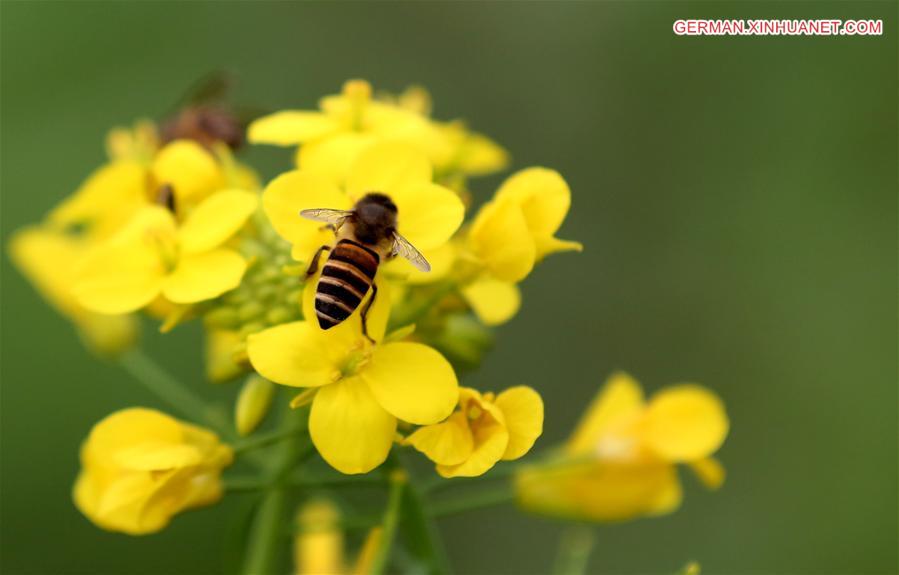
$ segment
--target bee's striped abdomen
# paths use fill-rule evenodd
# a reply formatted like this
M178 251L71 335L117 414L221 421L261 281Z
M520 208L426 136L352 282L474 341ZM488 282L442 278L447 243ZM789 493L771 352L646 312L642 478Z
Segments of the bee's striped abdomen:
M342 322L354 312L370 288L376 274L380 259L377 253L359 243L344 238L334 247L322 269L315 294L315 309L319 324L322 329L328 329Z

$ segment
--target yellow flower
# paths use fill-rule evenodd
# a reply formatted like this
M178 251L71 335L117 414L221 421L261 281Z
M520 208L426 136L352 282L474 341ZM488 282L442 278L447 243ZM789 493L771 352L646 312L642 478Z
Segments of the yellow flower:
M216 435L207 430L184 423L155 410L140 408L130 408L113 413L95 425L81 449L81 470L74 487L73 495L76 506L87 518L103 529L137 535L152 533L163 529L175 514L191 508L212 504L222 496L221 471L233 461L232 448L219 442Z
M123 351L133 345L137 334L136 318L126 315L105 315L88 310L78 302L71 290L71 283L79 262L90 249L90 242L85 238L52 229L48 226L33 226L15 232L10 241L10 254L13 262L48 302L60 313L74 323L78 331L90 347L102 353L114 354Z
M508 282L518 282L528 275L535 264L547 255L560 251L581 251L582 244L558 239L554 235L563 222L570 206L570 191L566 182L557 172L544 168L528 168L510 176L502 185L492 201L485 205L476 216L469 234L469 244L473 253L495 278Z
M560 461L525 469L516 476L516 489L520 503L526 508L536 512L573 518L600 521L619 520L670 513L679 507L683 496L675 464L688 463L708 487L717 488L724 480L724 468L711 456L722 444L728 432L729 424L722 401L709 390L694 384L675 385L658 392L645 403L640 385L625 373L617 373L612 376L588 409L579 425L567 443Z
M315 208L350 209L357 200L371 192L379 192L390 196L398 208L398 231L420 250L424 251L436 249L448 241L461 224L464 214L464 206L455 193L432 182L432 169L424 154L403 144L383 143L371 147L359 156L351 168L343 189L326 177L301 170L285 173L273 180L266 188L263 195L263 206L275 230L293 245L293 258L305 262L319 246L333 243L333 233L323 228L322 224L299 217L300 210Z
M361 575L370 573L377 549L382 536L382 527L375 527L370 530L358 554L353 568L349 570L347 563L344 534L340 527L341 514L338 508L328 500L313 500L303 505L297 515L297 521L300 531L294 541L294 563L296 575L347 575L351 573Z
M178 139L158 151L148 163L132 159L114 160L95 171L76 192L59 204L48 216L48 223L61 227L84 226L89 236L96 239L106 238L119 229L135 213L144 206L154 203L162 186L169 186L174 193L176 212L180 217L188 214L192 207L226 185L226 175L219 160L196 142Z
M509 164L509 155L507 151L486 136L469 130L463 121L458 120L447 122L431 121L439 133L440 137L432 137L422 141L427 147L427 153L438 171L445 176L457 173L467 176L481 176L490 174L504 169ZM387 102L395 102L400 107L426 118L431 116L432 100L430 94L425 88L418 86L411 86L395 97L386 96L381 99Z
M471 388L461 388L458 410L442 423L419 428L405 440L437 464L436 469L442 477L469 477L483 475L499 461L518 459L528 452L542 432L544 413L542 398L531 387L518 386L506 390L495 397L493 393L482 394Z
M170 302L181 304L194 303L216 297L238 286L247 264L239 253L221 246L242 227L257 205L257 195L241 190L226 190L209 197L194 209L179 228L169 210L155 206L142 207L124 228L97 249L83 262L74 292L81 304L94 311L113 314L135 311L149 304L160 295Z
M160 146L160 139L156 126L151 120L140 119L135 122L131 128L117 127L109 131L106 138L106 149L107 155L111 161L128 160L144 163L150 161Z
M459 396L458 383L452 367L440 353L425 345L409 342L372 343L362 335L358 310L341 324L324 332L313 322L303 321L283 324L249 336L247 342L250 361L260 375L279 384L315 390L309 421L311 439L323 458L336 469L346 474L365 473L380 465L386 458L394 441L398 420L420 425L432 424L444 419L452 412ZM368 315L368 333L378 342L382 340L385 333L390 304L386 291L382 289Z
M509 320L519 310L521 295L516 283L524 279L538 262L551 253L583 249L580 243L558 239L554 235L563 222L570 206L570 191L566 182L557 172L544 168L528 168L510 176L502 185L493 199L480 209L469 231L466 257L474 262L481 271L463 285L461 293L480 320L487 325L499 325Z
M301 169L341 181L358 155L372 144L383 141L402 142L423 150L428 149L427 142L442 136L426 118L392 104L371 99L371 85L362 80L351 80L345 83L342 94L327 96L320 101L320 111L286 110L258 119L248 126L248 142L284 146L302 145L297 154L297 165Z

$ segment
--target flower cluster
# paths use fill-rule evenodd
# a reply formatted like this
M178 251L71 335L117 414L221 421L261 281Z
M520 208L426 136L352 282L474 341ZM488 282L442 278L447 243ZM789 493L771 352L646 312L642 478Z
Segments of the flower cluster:
M625 374L614 375L563 449L532 463L503 464L526 456L543 432L544 406L538 391L523 384L488 392L460 386L459 375L478 366L492 342L492 328L512 320L522 304L520 285L549 254L582 250L581 244L557 237L571 206L571 191L562 175L546 167L529 167L509 175L493 194L481 198L469 188L469 179L506 169L510 157L502 147L460 122L432 119L429 94L417 87L398 95L374 94L366 81L352 80L313 110L288 110L255 119L244 128L225 106L191 106L157 128L147 120L109 133L107 161L39 223L14 234L9 247L14 262L53 306L70 319L91 349L120 363L175 407L214 428L215 432L187 424L152 409L134 408L117 412L98 422L84 443L73 499L85 516L104 529L139 535L160 530L180 511L218 501L227 487L221 476L235 458L263 474L262 479L230 483L267 491L255 522L282 523L283 491L291 485L310 485L304 463L315 452L344 480L385 467L369 477L391 489L383 526L372 529L357 561L357 570L382 569L400 510L422 505L423 496L393 450L431 460L437 479L481 476L499 464L513 470L515 495L523 507L539 513L604 521L663 513L676 509L682 497L675 464L686 463L712 488L723 482L723 467L712 457L729 429L721 402L710 392L692 384L670 388L644 401L639 386ZM194 319L204 327L207 378L213 383L244 382L235 393L233 424L136 352L139 317L157 320L163 333ZM339 508L315 498L301 508L296 546L299 572L346 572ZM294 165L264 181L234 156L243 141L295 148ZM268 562L263 544L248 557L249 572L269 572ZM276 463L252 455L254 449L283 449ZM284 412L276 430L267 425L270 410ZM429 515L419 509L409 519L420 522Z

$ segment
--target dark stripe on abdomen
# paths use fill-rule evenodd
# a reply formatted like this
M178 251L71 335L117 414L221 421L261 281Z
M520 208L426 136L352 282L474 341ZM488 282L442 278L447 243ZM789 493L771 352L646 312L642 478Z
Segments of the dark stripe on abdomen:
M354 310L361 301L361 297L343 285L338 281L322 281L320 278L317 288L317 293L329 295L339 300Z
M323 266L321 277L327 277L347 284L358 292L364 295L369 289L371 282L363 272L359 271L355 265L345 262L341 262L335 265L329 261ZM351 267L353 271L345 268Z
M375 277L380 259L377 253L369 249L362 245L350 240L342 240L335 246L328 259L355 265L354 266L366 275L370 280Z

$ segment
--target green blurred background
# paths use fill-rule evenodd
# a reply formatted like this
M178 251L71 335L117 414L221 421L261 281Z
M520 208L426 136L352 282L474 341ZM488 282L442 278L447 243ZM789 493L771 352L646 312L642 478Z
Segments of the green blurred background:
M222 3L2 2L2 231L4 242L15 228L38 219L101 162L106 129L141 116L161 116L193 80L222 67L238 72L237 101L268 108L309 107L350 77L365 77L384 90L420 82L432 91L440 118L463 117L510 148L516 168L540 163L561 170L573 189L573 208L561 235L584 242L584 254L552 257L524 285L525 307L513 322L499 330L497 348L467 383L490 390L524 382L541 390L548 408L544 447L564 438L609 371L626 368L652 391L672 382L696 380L720 392L728 407L733 430L720 454L730 474L721 493L708 493L685 473L686 505L671 517L599 527L590 573L670 573L694 558L711 574L888 574L897 572L897 40L895 2L689 3L624 2L518 3ZM101 532L80 516L69 502L79 443L94 422L118 407L160 404L114 366L100 363L83 350L69 325L43 304L4 256L2 266L2 572L6 573L213 573L221 571L228 523L244 502L234 500L180 517L162 534L137 539ZM453 564L461 574L548 572L563 525L503 508L441 522ZM671 33L675 18L883 18L883 37L805 38L684 38ZM147 332L150 351L173 371L203 388L196 327L162 338ZM289 152L258 148L247 155L269 177L288 164ZM482 197L494 190L500 176L474 182ZM206 386L209 397L230 398L236 389Z

